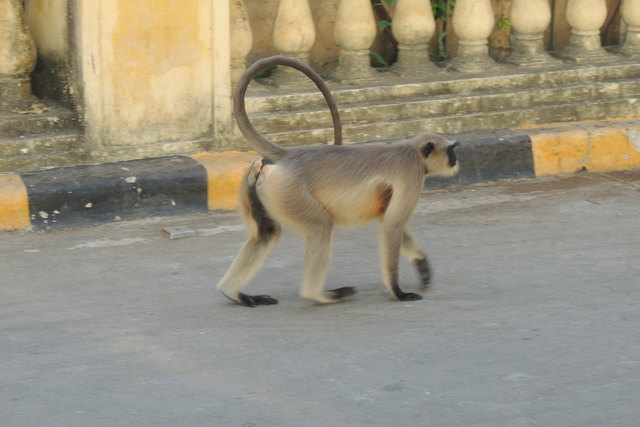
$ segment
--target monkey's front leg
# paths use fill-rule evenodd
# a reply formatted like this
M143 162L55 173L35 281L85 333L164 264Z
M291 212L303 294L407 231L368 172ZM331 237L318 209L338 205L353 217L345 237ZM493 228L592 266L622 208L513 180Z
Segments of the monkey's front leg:
M390 294L399 300L404 301L413 301L422 299L421 295L414 293L403 292L400 288L398 282L398 269L400 250L403 245L403 227L399 225L395 224L390 225L383 222L380 229L380 244L381 250L383 279L387 290Z
M424 251L409 231L405 228L403 232L402 244L401 251L408 260L414 264L420 276L423 290L429 286L431 279L431 272L426 253Z

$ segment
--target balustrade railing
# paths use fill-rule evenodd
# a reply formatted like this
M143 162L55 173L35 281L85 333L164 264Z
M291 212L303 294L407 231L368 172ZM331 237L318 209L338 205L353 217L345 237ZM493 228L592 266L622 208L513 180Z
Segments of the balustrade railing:
M436 24L432 10L429 2L418 0L397 0L392 30L394 36L398 42L398 58L393 68L401 77L412 77L427 78L439 70L429 59L428 49L429 43L435 32Z
M591 63L615 60L622 57L640 57L640 0L622 0L621 15L625 25L624 43L616 50L604 49L600 40L600 32L607 15L607 0L568 0L565 10L571 33L568 46L556 52L546 52L544 45L544 35L551 23L552 12L548 0L512 0L509 18L512 30L511 52L497 61L490 54L488 45L495 23L491 0L457 0L451 19L458 41L457 52L444 67L437 67L429 57L429 45L435 33L436 23L429 2L425 0L396 0L393 12L392 32L398 43L398 57L391 69L399 76L414 79L429 79L447 71L470 73L498 71L510 65L525 67L545 67L564 62ZM370 65L370 52L377 33L375 16L370 0L338 0L333 32L335 43L340 48L337 68L331 73L334 79L340 81L364 81L380 76ZM308 0L280 0L273 28L273 42L276 49L282 54L296 57L306 62L315 39L314 23ZM280 83L295 80L296 73L283 73L278 76Z
M308 64L310 51L315 41L316 33L310 8L307 0L282 0L279 4L273 30L273 44L280 54L294 58ZM305 78L302 74L287 67L288 68L280 68L275 71L273 78L280 84L294 83Z
M370 66L370 48L374 43L377 32L375 16L369 0L339 1L334 28L334 35L336 43L340 48L339 64L334 72L334 77L341 81L356 80L364 80L376 77L376 72Z
M544 33L551 21L551 10L548 0L513 0L510 15L510 21L515 31L513 50L506 59L508 63L521 66L545 66L558 62L558 60L553 58L544 50Z
M22 0L2 0L0 4L0 109L25 107L31 101L31 94L30 74L34 69L36 62L36 51L35 44L30 34L26 24Z
M246 66L246 57L250 52L253 42L253 37L248 15L244 4L244 0L231 0L229 11L230 27L230 39L235 48L230 51L231 81L238 81Z
M640 1L634 0L623 0L621 11L622 18L626 25L627 29L624 43L620 51L621 54L636 58L640 58Z
M564 59L581 63L603 61L613 59L611 54L602 47L600 37L600 29L604 23L607 15L606 0L569 0L566 9L566 17L571 29L570 43L560 54Z

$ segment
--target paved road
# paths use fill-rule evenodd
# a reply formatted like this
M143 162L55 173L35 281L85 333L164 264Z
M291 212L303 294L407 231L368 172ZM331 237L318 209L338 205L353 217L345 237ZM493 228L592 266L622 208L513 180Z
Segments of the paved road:
M244 238L236 214L190 215L44 233L0 233L0 412L3 426L540 426L638 426L640 408L640 171L465 187L425 194L418 207L411 227L430 253L436 276L434 285L421 302L392 302L382 291L373 225L337 234L329 280L331 286L356 285L359 293L345 303L318 307L298 298L302 245L292 234L286 234L249 290L279 297L280 305L251 309L232 305L215 291L215 286ZM169 241L160 234L161 227L184 224L199 232L197 237ZM400 279L409 290L418 279L405 262Z

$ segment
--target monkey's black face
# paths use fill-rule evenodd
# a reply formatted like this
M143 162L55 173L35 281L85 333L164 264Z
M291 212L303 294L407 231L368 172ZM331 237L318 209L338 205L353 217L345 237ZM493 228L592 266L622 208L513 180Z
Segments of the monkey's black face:
M430 134L421 134L416 137L421 142L421 153L425 168L425 174L429 176L449 177L455 175L459 169L459 165L455 149L457 142L452 142L441 136Z
M459 143L455 142L447 148L448 162L449 166L453 168L454 167L455 167L457 162L457 158L454 150L455 148L458 144Z

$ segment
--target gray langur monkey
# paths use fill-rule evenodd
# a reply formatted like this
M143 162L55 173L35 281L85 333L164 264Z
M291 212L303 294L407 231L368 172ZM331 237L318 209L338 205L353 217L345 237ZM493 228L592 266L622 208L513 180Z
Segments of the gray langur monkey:
M398 300L409 301L423 299L419 294L403 292L398 285L398 265L400 252L416 266L424 289L429 284L431 276L426 254L406 227L419 198L426 176L453 176L459 168L454 149L455 143L435 134L420 134L408 140L387 144L341 145L341 125L336 103L324 81L306 64L288 57L274 56L259 60L249 67L238 82L234 96L234 114L240 130L262 157L253 162L241 183L240 196L248 237L237 256L217 287L227 298L246 306L277 304L277 300L267 295L248 295L239 291L259 270L281 234L281 226L288 227L305 240L304 274L299 296L320 303L333 303L355 293L355 287L346 287L325 291L323 287L329 263L334 225L351 226L378 219L383 280L387 292ZM323 94L333 117L335 145L305 146L285 149L267 140L251 125L245 109L244 99L249 82L263 69L275 65L289 66L302 72L312 79Z

